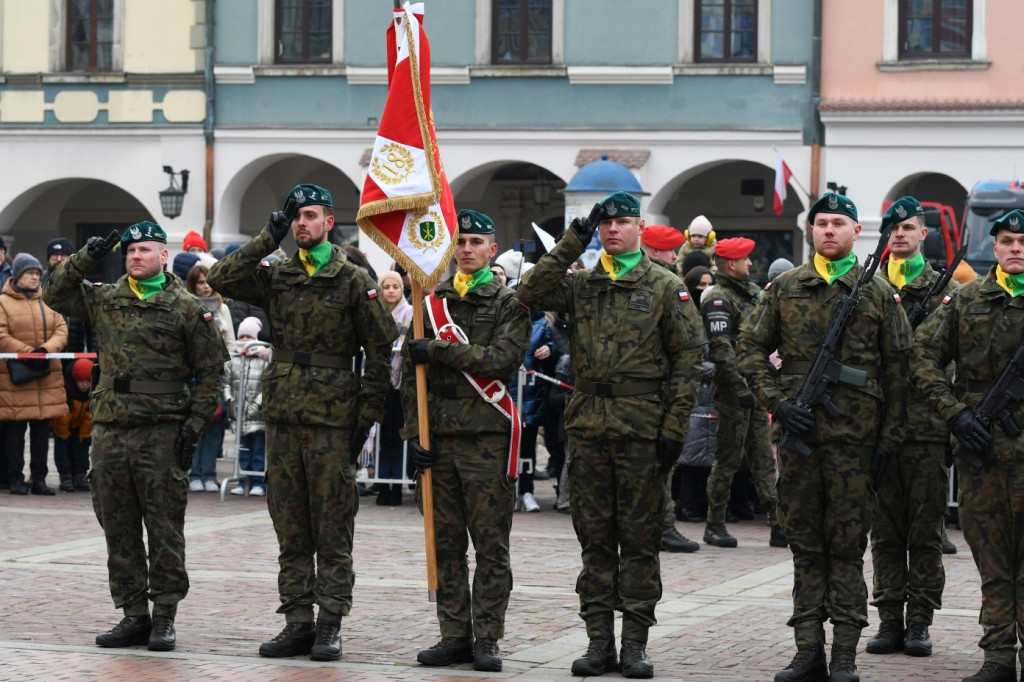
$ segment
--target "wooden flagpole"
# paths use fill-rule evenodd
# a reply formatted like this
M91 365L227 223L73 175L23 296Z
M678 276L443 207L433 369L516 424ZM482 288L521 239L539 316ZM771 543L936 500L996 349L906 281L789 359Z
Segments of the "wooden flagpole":
M427 569L428 597L429 602L436 602L437 578L436 541L435 537L432 489L432 471L428 468L421 474L419 482L423 513L425 549ZM419 441L421 446L429 451L431 447L429 432L426 365L420 364L415 365ZM423 300L422 287L415 277L410 277L412 285L412 299L414 303L413 339L424 339Z

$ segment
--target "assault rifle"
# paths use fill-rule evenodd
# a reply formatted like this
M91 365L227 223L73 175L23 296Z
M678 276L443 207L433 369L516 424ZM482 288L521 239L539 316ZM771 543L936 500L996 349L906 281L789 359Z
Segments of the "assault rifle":
M916 329L919 325L926 317L929 311L927 305L931 300L932 297L942 291L948 284L955 270L966 254L967 248L967 244L965 243L956 254L953 260L943 272L926 294L922 301L915 303L907 314L912 329Z
M868 375L865 371L843 365L834 359L845 330L860 299L861 288L872 280L891 233L891 227L883 232L875 250L865 261L862 270L849 294L842 299L833 310L831 319L813 361L796 398L796 404L809 411L820 404L833 419L843 414L830 398L832 390L838 382L861 386L866 385ZM798 435L784 431L779 445L809 457L812 451Z
M998 376L992 383L982 398L975 406L973 410L975 416L989 431L991 423L998 420L1006 434L1015 438L1023 432L1012 419L1012 410L1024 395L1024 338L1022 336L1009 360ZM953 451L953 456L962 459L976 469L980 468L982 464L979 454L958 442Z

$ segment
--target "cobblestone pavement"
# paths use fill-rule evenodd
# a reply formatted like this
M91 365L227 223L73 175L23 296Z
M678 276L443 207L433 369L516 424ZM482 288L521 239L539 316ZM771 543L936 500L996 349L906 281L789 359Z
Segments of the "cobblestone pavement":
M107 592L104 542L87 493L58 493L57 497L12 496L0 490L0 522L5 540L0 548L0 680L327 680L467 680L481 679L568 680L571 661L587 646L573 588L581 560L569 517L553 511L554 491L549 481L536 483L541 513L516 513L512 534L513 590L503 642L504 672L495 674L475 673L468 664L444 669L426 669L415 663L416 652L439 638L434 608L427 598L421 518L408 492L401 507L375 506L373 497L364 497L356 522L355 559L357 578L352 616L343 622L343 659L336 663L316 663L304 658L273 660L259 658L256 647L281 629L284 619L276 613L276 541L264 499L190 493L186 526L191 592L178 608L176 652L155 654L142 647L110 651L93 646L94 636L120 620ZM770 548L764 519L729 525L740 542L736 550L704 546L695 554L661 554L664 592L648 649L658 679L709 681L770 680L793 656L792 632L784 623L790 614L791 562L788 550ZM981 591L976 570L960 531L948 530L960 552L944 557L947 573L945 605L931 630L936 653L930 658L866 655L862 648L878 621L873 609L857 656L862 680L955 680L980 668L978 612ZM704 525L678 523L681 533L700 541ZM228 475L230 460L220 460L220 475ZM865 558L870 586L870 554Z

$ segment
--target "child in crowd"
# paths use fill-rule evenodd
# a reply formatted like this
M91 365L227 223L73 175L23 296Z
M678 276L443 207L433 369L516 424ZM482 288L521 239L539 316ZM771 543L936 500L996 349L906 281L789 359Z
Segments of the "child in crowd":
M89 454L91 443L92 420L89 408L92 369L94 364L91 360L82 358L75 361L67 366L64 371L65 387L69 409L69 414L51 420L51 425L54 435L54 458L60 479L59 490L63 492L90 491L87 473L90 465Z
M237 340L230 348L230 378L225 387L225 398L231 418L238 418L238 400L242 401L242 418L240 423L236 423L236 437L240 439L239 458L239 468L244 471L265 471L265 425L262 412L262 377L270 356L270 347L257 341L257 337L263 325L257 317L247 317L238 325ZM265 496L265 484L263 475L249 475L249 494L258 496ZM234 495L241 495L246 492L242 481L229 492Z

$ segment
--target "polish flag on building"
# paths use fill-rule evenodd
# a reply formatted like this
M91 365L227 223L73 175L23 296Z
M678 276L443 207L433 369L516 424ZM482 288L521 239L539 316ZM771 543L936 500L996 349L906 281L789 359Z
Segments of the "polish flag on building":
M422 285L430 285L442 279L451 258L457 226L453 199L438 149L430 103L430 54L428 40L422 26L423 4L406 4L396 11L387 32L388 70L388 93L362 193L356 224Z
M782 216L784 203L787 196L787 186L792 175L792 173L779 152L776 151L775 183L773 208L775 215Z

